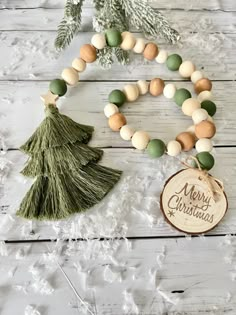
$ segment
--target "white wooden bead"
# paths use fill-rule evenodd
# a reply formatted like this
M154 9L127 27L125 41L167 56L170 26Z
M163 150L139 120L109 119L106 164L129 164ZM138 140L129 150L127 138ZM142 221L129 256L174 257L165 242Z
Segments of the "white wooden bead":
M144 49L146 44L145 45L145 40L142 38L137 38L136 41L135 46L134 44L133 50L134 52L139 54L143 53Z
M195 125L200 123L201 121L209 119L208 118L208 113L205 109L201 108L197 109L192 113L192 119Z
M195 65L190 61L185 61L180 65L179 70L179 72L182 77L187 78L191 77L192 74L195 70Z
M200 103L206 100L213 100L213 95L211 91L203 91L199 93L197 97L197 98Z
M77 71L79 72L83 72L86 68L86 62L81 58L75 58L72 63L72 67Z
M182 147L181 149L181 144L177 141L175 140L170 141L167 145L167 154L171 156L176 156L181 153Z
M79 75L77 71L73 68L71 67L67 67L69 68L65 68L62 72L61 76L62 78L67 84L72 86L77 84L77 83L79 79Z
M106 46L106 42L105 35L101 33L96 33L98 34L94 34L91 39L91 43L95 48L99 49L99 50L104 48Z
M198 153L199 152L208 152L212 151L213 147L212 141L210 139L206 138L202 138L200 139L196 142L195 147Z
M201 108L201 104L199 103L197 99L192 98L188 98L190 99L186 99L183 103L182 106L182 110L184 114L188 116L192 116L193 112L197 109Z
M134 135L135 131L133 128L128 125L124 125L120 130L120 135L122 139L127 141L131 140L132 136Z
M118 107L114 104L112 103L108 103L104 108L104 113L107 118L108 118L119 111Z
M144 80L141 80L137 81L137 86L139 90L139 94L141 95L144 95L148 92L149 88L149 82L148 82Z
M171 99L174 97L176 90L176 88L174 84L170 83L170 84L165 85L163 92L163 94L166 98Z
M161 64L165 63L168 57L168 54L166 50L160 50L156 58L155 57L156 62Z
M191 74L191 80L194 85L198 80L199 80L203 78L203 73L201 71L197 70L195 71Z
M122 38L122 44L121 42L120 47L124 50L130 50L134 48L136 41L136 40L132 33L126 31L121 34Z
M135 84L128 84L124 86L123 91L124 92L126 96L126 100L130 102L136 101L139 96L139 90L137 85Z
M136 131L133 136L132 139L132 144L136 149L143 150L146 148L150 140L150 138L148 134L144 131Z

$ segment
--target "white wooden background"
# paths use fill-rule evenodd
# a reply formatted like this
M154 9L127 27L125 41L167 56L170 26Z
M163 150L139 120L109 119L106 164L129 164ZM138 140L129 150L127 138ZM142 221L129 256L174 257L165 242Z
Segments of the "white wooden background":
M96 126L91 145L103 148L105 153L102 164L124 170L124 174L119 184L100 204L82 215L78 215L61 222L46 222L34 223L19 219L13 215L31 182L18 175L27 157L16 150L30 135L43 118L43 108L38 96L47 90L49 80L58 76L63 68L76 56L82 43L88 42L92 35L91 20L92 8L91 1L86 1L83 22L83 31L66 51L58 55L53 46L57 26L63 14L63 0L0 0L0 38L1 42L0 75L0 132L6 139L7 153L0 158L9 160L9 171L0 192L0 314L7 315L18 314L39 315L35 312L24 312L30 303L41 314L86 314L55 262L59 262L70 278L78 291L93 308L94 314L119 315L124 314L163 315L220 314L236 315L236 239L233 235L236 231L236 165L235 161L236 147L236 85L235 81L236 73L235 43L236 35L236 4L234 0L150 1L151 5L160 9L181 33L183 41L174 47L166 43L161 39L157 39L159 46L180 54L186 59L190 59L213 80L213 91L218 109L216 116L217 134L214 141L216 164L212 172L215 176L223 179L229 202L229 209L222 223L205 236L190 238L178 232L165 223L159 210L159 195L165 180L181 167L179 160L166 157L153 161L143 153L134 150L115 133L110 132L102 110L107 101L107 95L114 88L121 88L125 83L142 79L150 79L155 76L175 82L178 87L185 86L192 90L192 84L181 80L177 73L167 71L163 65L145 63L137 57L129 67L114 66L110 71L101 70L99 66L91 65L81 78L78 88L70 90L67 97L62 99L60 105L62 111L77 121ZM133 104L125 104L125 110L129 123L146 130L152 135L168 141L191 123L172 102L160 97L145 96ZM77 242L55 241L64 239L81 239Z

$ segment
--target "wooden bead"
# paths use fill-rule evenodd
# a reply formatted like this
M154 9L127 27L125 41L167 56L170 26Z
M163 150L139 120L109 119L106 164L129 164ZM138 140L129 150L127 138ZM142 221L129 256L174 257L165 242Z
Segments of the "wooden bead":
M213 100L213 95L211 91L203 91L199 93L197 97L197 100L201 103L206 100Z
M98 33L96 34L94 34L91 39L91 43L95 48L99 50L103 49L106 45L106 39L104 34Z
M75 58L72 63L72 67L77 71L79 72L83 72L86 68L86 62L81 58Z
M210 139L206 138L202 138L200 139L196 142L195 147L198 153L199 152L208 152L212 151L213 147L212 141Z
M150 138L148 134L144 131L136 131L133 136L132 139L132 144L136 149L143 150L146 148L150 140Z
M135 132L135 130L131 127L128 125L124 125L120 130L120 135L123 140L127 141L131 140L132 137Z
M126 101L126 97L124 93L124 92L120 91L122 90L114 89L116 90L111 91L108 98L109 98L109 102L114 104L118 106L118 107L122 106L125 102Z
M215 103L209 100L206 100L201 103L201 108L205 109L208 113L210 116L214 116L216 112L216 107Z
M192 133L188 132L184 132L180 133L176 138L176 142L177 140L181 145L183 151L187 151L191 150L194 146L195 142L195 138Z
M159 78L155 78L151 80L149 87L149 91L151 95L156 96L157 96L163 93L163 90L165 85L163 80Z
M182 105L182 110L184 114L188 116L192 116L193 112L197 109L201 108L201 104L197 101L198 100L193 98L189 98L185 100Z
M153 139L151 140L150 140L147 147L147 151L150 157L153 158L157 158L162 156L165 152L166 148L165 144L162 140L158 139Z
M125 116L121 113L117 113L109 117L108 123L110 128L114 131L119 131L121 127L125 125L126 124L126 120Z
M201 152L197 154L196 157L202 169L205 169L209 171L214 165L215 161L214 162L214 157L208 152Z
M166 61L167 68L172 71L177 71L179 68L182 62L182 59L180 55L176 54L171 54L173 55L169 55Z
M71 67L67 67L69 68L65 68L62 72L61 76L62 78L67 84L72 86L77 84L77 83L79 79L79 75L77 71L73 68Z
M198 80L199 80L203 78L203 73L201 71L197 70L195 71L191 74L191 80L194 85Z
M188 90L184 88L180 88L179 90L178 88L174 96L175 103L179 106L182 106L183 102L187 99L191 98L191 94Z
M85 62L90 63L94 62L96 60L97 56L96 48L93 46L89 44L85 44L81 46L80 51L80 56Z
M146 41L142 38L138 38L137 37L136 42L133 48L134 53L138 53L139 54L143 53L144 50L146 45L145 42Z
M121 34L122 38L122 43L120 45L121 49L125 50L126 51L133 49L135 45L136 41L135 37L131 34L133 33L128 32L124 32Z
M195 65L190 61L186 61L182 62L182 63L179 68L179 72L182 77L187 78L191 77L192 74L195 70Z
M176 86L174 84L170 83L166 85L165 86L163 90L163 94L167 99L171 99L175 97L174 96L176 91Z
M195 133L198 139L205 138L210 138L214 137L214 136L216 132L216 128L214 124L214 123L211 122L207 120L205 120L199 123L200 124L195 125Z
M121 44L122 40L121 34L120 31L119 31L115 29L108 29L105 34L106 38L106 43L107 41L108 46L113 47L117 47Z
M195 125L200 123L200 122L208 119L208 113L205 109L201 108L199 108L195 110L192 114L192 119Z
M190 126L186 129L186 132L188 132L192 134L194 137L196 142L197 138L195 134L195 125L192 125Z
M128 84L124 86L123 91L126 97L126 100L130 102L136 101L139 96L139 90L136 84Z
M65 81L60 79L55 79L50 82L49 89L52 93L56 95L61 96L65 95L67 91L67 86Z
M168 54L166 50L160 50L158 53L157 57L155 58L156 62L161 64L165 63L168 57Z
M210 80L206 78L203 78L199 80L195 83L194 88L196 93L198 94L203 91L211 91L212 87L212 84Z
M176 156L181 153L182 148L180 143L178 141L174 140L170 141L169 142L167 145L167 154L170 156Z
M137 86L139 90L139 94L142 95L144 95L148 92L149 88L149 83L147 81L143 80L139 80L138 82L137 80Z
M107 118L108 118L118 112L119 112L119 108L114 104L112 103L108 103L104 108L104 113Z
M148 43L145 47L143 53L144 58L148 60L153 60L157 57L158 53L158 48L156 44L151 42L152 43Z
M209 114L207 120L213 123L214 123L214 120L213 119Z

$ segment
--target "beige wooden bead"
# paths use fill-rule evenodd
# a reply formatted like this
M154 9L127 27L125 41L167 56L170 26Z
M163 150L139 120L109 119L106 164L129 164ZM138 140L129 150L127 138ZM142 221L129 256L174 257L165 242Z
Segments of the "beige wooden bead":
M135 84L128 84L124 86L123 91L126 97L126 100L130 102L136 101L139 96L139 90L137 85Z
M75 58L72 63L72 67L77 71L79 72L83 72L86 68L86 62L81 58Z
M171 156L176 156L181 153L182 148L180 143L178 141L174 140L170 141L169 142L167 145L167 154Z
M199 93L197 97L197 98L200 103L206 100L213 100L213 95L211 91L203 91Z
M65 68L62 72L61 76L62 78L67 84L72 86L77 84L77 83L79 79L79 75L77 71L73 68L71 67L67 67L69 68Z
M192 98L188 98L190 99L186 99L183 103L182 106L182 110L184 114L188 116L192 116L193 112L197 109L201 108L201 104L199 103L197 99Z
M165 63L168 57L168 54L166 50L160 50L156 58L155 57L156 62L161 64Z
M139 80L138 82L137 80L137 86L139 90L139 94L142 95L144 95L148 92L149 88L149 83L147 81L143 80Z
M128 125L124 125L120 130L120 135L123 140L127 141L131 140L132 136L134 135L135 131L133 128Z
M146 45L145 42L146 41L142 38L137 38L136 41L135 46L134 44L133 50L134 52L139 54L143 53L144 50Z
M195 65L190 61L185 61L180 65L179 70L179 72L182 77L187 78L191 77L192 74L195 70Z
M126 50L126 51L129 50L133 49L135 45L136 41L136 40L132 33L128 32L124 32L121 34L122 38L122 43L120 45L121 49Z
M117 106L116 105L112 103L108 103L104 108L104 113L107 118L108 118L118 112L119 112L119 110Z
M91 43L95 48L99 49L99 50L104 48L106 46L106 42L105 35L101 33L96 33L98 34L94 34L91 39Z
M144 131L136 131L133 136L132 139L132 144L136 149L143 150L146 148L150 140L149 134Z
M191 74L191 80L194 85L198 80L199 80L203 78L203 73L201 71L197 70L195 71Z
M203 138L201 139L200 139L196 142L195 147L198 153L199 152L211 152L213 148L213 145L211 140L207 138Z
M119 131L121 127L125 125L126 124L126 120L125 116L121 113L115 113L115 114L109 117L108 123L110 128L114 131Z
M150 60L150 61L155 59L158 54L158 48L156 44L151 42L147 44L146 44L145 48L143 52L143 55L145 59Z
M151 80L149 87L149 91L151 95L156 96L160 95L164 92L163 91L165 85L163 80L159 78L155 78Z
M208 119L208 113L205 109L201 108L199 108L195 110L192 114L192 119L195 125L198 124L203 121Z

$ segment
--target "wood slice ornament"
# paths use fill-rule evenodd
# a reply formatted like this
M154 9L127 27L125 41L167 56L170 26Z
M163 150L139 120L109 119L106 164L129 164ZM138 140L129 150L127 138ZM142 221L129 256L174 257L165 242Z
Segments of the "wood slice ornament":
M222 219L227 211L228 205L227 198L222 186L217 180L205 171L193 168L187 168L176 173L169 178L166 182L160 197L160 206L166 220L169 223L179 231L189 234L199 234L207 232L213 229Z

